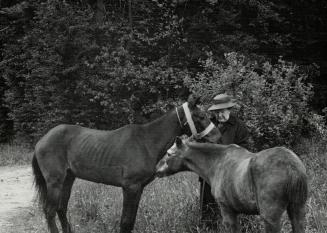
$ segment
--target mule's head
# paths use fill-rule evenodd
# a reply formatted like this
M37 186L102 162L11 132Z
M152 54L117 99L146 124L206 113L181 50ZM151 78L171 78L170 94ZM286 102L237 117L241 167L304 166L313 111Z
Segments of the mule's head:
M161 177L172 175L178 172L185 171L189 170L185 164L184 159L184 155L188 148L180 137L176 137L176 139L174 145L169 149L164 157L157 163L156 168L156 176Z
M187 130L186 134L192 135L195 140L199 141L217 143L220 138L221 138L221 134L218 128L211 122L209 114L205 110L205 109L199 106L200 102L200 97L196 97L195 95L190 95L188 99L187 106L183 106L184 110L184 121L179 115L178 117L182 126L187 125L186 130ZM187 108L189 109L190 116L187 120ZM190 123L189 121L193 121L194 127ZM186 123L182 123L182 121L185 122Z

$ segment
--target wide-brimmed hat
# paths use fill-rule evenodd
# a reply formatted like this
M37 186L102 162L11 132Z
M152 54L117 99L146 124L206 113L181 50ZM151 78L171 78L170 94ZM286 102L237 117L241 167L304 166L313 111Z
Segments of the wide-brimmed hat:
M236 100L234 99L230 96L226 94L218 94L220 95L216 95L213 100L213 105L207 110L212 111L222 109L230 108L236 105L237 105Z

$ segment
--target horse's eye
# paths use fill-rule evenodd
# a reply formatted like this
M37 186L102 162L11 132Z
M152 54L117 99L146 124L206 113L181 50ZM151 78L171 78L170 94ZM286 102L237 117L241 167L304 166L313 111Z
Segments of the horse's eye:
M205 116L199 116L199 120L203 121L204 119L205 121Z

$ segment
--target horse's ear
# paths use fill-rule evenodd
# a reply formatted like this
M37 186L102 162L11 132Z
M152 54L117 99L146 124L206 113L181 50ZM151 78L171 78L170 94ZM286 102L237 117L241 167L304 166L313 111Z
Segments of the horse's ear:
M188 98L188 104L190 108L193 108L200 103L200 96L196 96L195 94L191 94Z
M181 138L180 137L176 137L175 141L177 148L183 147L182 146L183 142Z

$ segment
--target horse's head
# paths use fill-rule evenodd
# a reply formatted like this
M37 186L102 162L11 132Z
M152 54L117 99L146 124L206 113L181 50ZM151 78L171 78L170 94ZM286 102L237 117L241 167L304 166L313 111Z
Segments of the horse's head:
M219 130L211 121L209 116L205 110L199 106L200 98L193 95L190 95L187 103L184 103L182 107L176 108L177 117L182 128L187 135L192 135L193 138L198 141L217 143L220 138L221 138L221 134Z
M183 171L187 171L188 169L184 162L184 155L188 148L185 144L184 142L190 139L183 139L177 136L174 145L169 149L164 157L157 163L156 168L156 176L161 177L172 175L178 172Z

